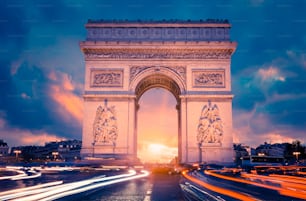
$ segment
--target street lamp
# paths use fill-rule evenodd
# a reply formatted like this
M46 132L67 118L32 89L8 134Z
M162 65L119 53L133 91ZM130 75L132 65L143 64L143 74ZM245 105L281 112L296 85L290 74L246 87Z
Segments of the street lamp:
M56 159L59 154L58 152L52 152L52 154L54 158L55 161Z
M302 153L295 151L297 152L292 152L294 153L292 154L296 156L296 160L298 163L298 156Z
M20 153L21 155L21 150L14 150L13 152L15 153L16 157L17 161Z
M265 156L265 153L258 153L258 156Z

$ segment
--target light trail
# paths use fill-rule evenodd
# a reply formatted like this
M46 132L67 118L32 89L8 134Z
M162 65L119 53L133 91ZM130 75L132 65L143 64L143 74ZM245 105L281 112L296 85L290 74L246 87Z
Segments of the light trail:
M273 177L261 175L249 174L245 173L241 173L242 177L250 179L251 180L242 179L234 177L222 175L216 173L216 170L205 170L204 173L212 176L226 180L238 182L252 185L268 189L277 191L278 193L282 195L306 200L305 181L301 182L298 180L293 179L295 178L285 179L279 179L282 178L275 175ZM263 183L256 182L252 180L259 180ZM275 186L272 185L274 182Z
M225 200L219 196L215 196L202 189L199 188L193 185L188 182L185 182L185 184L181 184L181 188L183 188L185 192L186 191L192 194L193 196L198 197L197 193L196 193L189 188L192 188L200 192L204 195L208 197L210 201L211 200L222 201L227 201Z
M17 175L7 176L0 177L0 180L18 180L29 179L36 178L41 176L41 173L34 170L36 169L32 168L31 168L26 172L23 167L15 166L17 167L12 166L8 166L3 170L16 172L18 173ZM28 175L27 172L28 172L32 174L33 175Z
M35 169L42 171L68 171L79 170L82 168L76 167L35 167Z
M55 182L51 182L43 184L41 184L29 187L22 188L10 190L2 192L0 192L0 200L5 200L2 197L7 195L19 193L25 191L29 191L41 188L52 186L59 185L63 183L63 181L57 181Z
M73 190L71 191L67 191L60 194L56 194L40 200L41 201L50 201L64 197L71 195L80 193L98 188L109 185L126 181L137 179L141 178L146 177L150 174L148 173L150 172L142 170L144 171L140 171L144 174L138 175L137 175L125 178L122 178L114 180L101 183L97 184L95 184L78 189Z
M29 172L33 174L34 175L27 176L29 175L27 175L20 177L11 178L11 180L17 180L30 179L40 177L42 175L41 172L35 172L37 171L30 169L32 170L27 171Z
M205 170L204 173L208 175L209 175L226 180L233 181L240 183L250 184L251 185L255 185L259 187L267 188L273 190L278 190L280 189L274 186L270 186L265 184L255 182L248 180L232 177L219 174L218 174L213 171Z
M248 201L255 201L258 200L254 198L248 195L247 195L223 188L215 186L214 186L196 178L189 175L187 170L186 170L182 172L182 175L187 179L207 189L218 193L230 197L237 199Z
M79 193L90 190L96 188L116 183L148 176L149 172L145 172L140 175L136 175L136 171L131 170L127 173L108 177L96 177L91 179L59 185L47 188L38 189L19 193L11 195L7 195L6 197L0 197L0 199L15 199L20 201L25 200L29 201L32 200L51 200L56 199L77 193ZM106 181L110 179L112 181Z
M12 169L14 170L10 170L8 171L13 171L19 173L16 175L10 176L6 176L0 177L0 180L9 180L7 179L13 180L19 178L21 178L27 176L27 175L24 171L20 170L18 170Z
M6 200L7 199L21 198L19 197L29 196L35 194L34 196L40 194L44 193L48 193L50 191L57 191L55 190L62 191L63 189L67 189L68 187L72 188L76 188L83 185L87 185L93 182L99 182L108 180L113 179L119 178L123 176L131 176L135 174L137 174L133 172L131 172L127 174L115 175L117 176L103 177L106 175L101 175L101 176L86 180L75 182L65 184L54 186L48 188L44 188L32 190L31 191L21 192L16 194L8 195L4 197L0 197L0 201L2 199Z

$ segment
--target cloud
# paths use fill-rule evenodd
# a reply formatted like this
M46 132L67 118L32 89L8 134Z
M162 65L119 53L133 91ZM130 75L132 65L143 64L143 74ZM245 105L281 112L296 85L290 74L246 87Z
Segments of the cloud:
M293 139L299 139L305 142L304 131L306 123L305 117L306 111L302 106L306 101L306 89L300 86L306 84L305 76L306 70L303 66L304 59L303 54L296 51L291 50L285 52L285 54L261 65L254 66L250 66L242 70L233 80L233 85L235 97L233 106L234 120L234 138L236 142L240 142L255 146L265 141L272 142L289 142ZM251 94L260 94L260 96L256 95Z
M267 81L265 82L272 81L279 81L283 82L285 81L285 77L280 75L280 73L279 69L273 66L268 67L270 68L264 68L266 69L260 68L258 71L258 75L261 79L263 81Z
M65 140L63 137L48 133L47 132L42 130L38 130L32 131L28 129L25 129L13 128L8 125L5 119L1 117L0 120L0 139L4 139L4 141L8 143L9 147L19 146L34 145L43 145L47 142Z
M75 86L68 74L64 73L51 71L48 77L52 79L54 81L49 87L49 94L51 98L55 101L58 107L55 108L56 112L60 114L59 116L63 118L67 123L70 122L70 123L75 121L76 120L80 125L82 124L83 114L83 102L80 96L74 93L75 89ZM70 120L72 116L74 119Z
M253 147L256 147L264 142L273 143L282 143L287 142L291 143L293 140L297 139L305 143L306 138L301 136L305 136L304 131L294 127L295 126L281 124L277 122L273 122L273 118L269 114L257 112L255 108L254 111L248 112L240 110L234 112L234 133L233 131L234 139L234 143L241 143L249 145Z
M286 53L288 57L289 57L291 61L300 66L301 66L306 69L306 54L302 52L302 53L300 52L299 54L297 53L293 50L287 50Z
M0 87L0 92L2 95L0 102L0 111L2 111L2 117L6 122L5 127L18 136L25 132L40 139L40 135L46 136L44 138L49 139L47 135L56 136L61 136L61 138L74 139L80 139L81 135L81 124L83 112L83 106L81 98L82 88L82 84L73 81L71 76L66 73L58 71L50 71L42 67L32 66L25 62L21 62L20 66L14 65L15 70L13 74L6 70L5 86ZM15 143L21 143L22 138L17 138ZM11 66L3 66L8 69Z

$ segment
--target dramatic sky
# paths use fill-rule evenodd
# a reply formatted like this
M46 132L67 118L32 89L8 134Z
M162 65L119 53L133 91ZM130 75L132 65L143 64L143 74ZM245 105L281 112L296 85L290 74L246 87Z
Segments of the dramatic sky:
M290 142L294 139L298 139L305 143L306 139L306 16L306 0L291 1L269 0L200 1L190 0L178 0L168 1L162 0L134 1L110 0L37 0L29 1L1 0L0 5L0 136L11 146L30 144L42 144L47 141L65 139L81 139L82 105L82 98L84 78L84 60L78 44L86 38L86 32L84 25L88 19L184 19L228 19L232 25L231 39L239 44L232 58L232 91L235 96L233 104L234 141L254 146L264 142ZM168 118L175 114L175 101L170 93L157 89L153 89L144 94L141 100L140 116L156 119L161 113L165 116L153 125L160 132L176 132L176 118ZM150 126L143 122L140 131L144 132ZM161 101L153 100L158 93ZM171 148L177 141L168 144ZM165 142L155 142L161 144Z

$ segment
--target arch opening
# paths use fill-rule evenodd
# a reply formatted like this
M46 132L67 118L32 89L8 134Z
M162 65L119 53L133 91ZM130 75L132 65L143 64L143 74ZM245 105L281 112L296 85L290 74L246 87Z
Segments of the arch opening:
M176 102L175 98L172 93L163 88L157 87L148 90L140 97L139 102L140 107L139 108L137 116L138 116L138 123L137 152L137 156L142 162L147 163L174 163L178 155L178 120L177 118L178 114L176 108L175 109Z
M180 147L180 101L180 88L174 80L167 76L160 74L155 74L146 77L139 82L135 89L136 101L137 108L136 113L136 123L135 128L137 139L137 156L142 162L151 163L177 163L179 159Z

